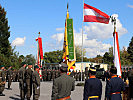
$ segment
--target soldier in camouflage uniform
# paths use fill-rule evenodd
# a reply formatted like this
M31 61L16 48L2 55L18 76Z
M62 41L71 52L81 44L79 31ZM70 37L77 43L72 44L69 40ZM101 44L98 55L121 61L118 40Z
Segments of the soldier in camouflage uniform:
M75 76L76 81L78 81L78 73L76 69Z
M48 73L48 81L51 81L51 70L49 68L47 75Z
M82 69L82 81L84 81L85 75L85 73Z
M37 66L38 65L34 66L35 70L32 75L33 87L33 100L38 100L40 95L40 79L38 71L39 71L39 67Z
M26 86L26 94L27 100L30 100L32 93L32 75L33 71L31 70L32 66L32 64L30 62L28 65L28 70L27 68L25 72Z
M8 89L11 90L10 85L11 87L12 77L12 69L11 71L12 66L9 66L8 70L7 71L7 75L8 85Z
M24 100L26 92L26 88L25 77L25 67L27 66L25 62L21 62L23 63L21 65L23 66L19 69L18 74L19 72L19 80L20 94L21 100Z
M0 96L5 96L3 93L3 92L5 88L5 84L6 82L4 70L4 65L1 65L0 68Z
M16 75L16 71L14 69L13 71L12 78L13 82L15 82Z
M47 71L48 70L44 69L44 81L48 80L47 79Z
M55 77L55 69L53 69L52 74L52 78L54 81Z
M79 69L78 75L79 77L79 81L81 81L81 73Z

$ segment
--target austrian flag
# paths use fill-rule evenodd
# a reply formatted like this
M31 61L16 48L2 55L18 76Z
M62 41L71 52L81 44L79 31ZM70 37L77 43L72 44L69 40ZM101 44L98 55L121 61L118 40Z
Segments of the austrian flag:
M109 22L110 16L106 14L98 9L84 3L84 17L83 21L86 22L96 22L108 24Z

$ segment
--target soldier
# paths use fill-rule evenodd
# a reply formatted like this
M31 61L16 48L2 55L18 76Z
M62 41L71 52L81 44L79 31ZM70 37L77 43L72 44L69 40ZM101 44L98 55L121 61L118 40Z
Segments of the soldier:
M36 65L35 67L34 65L35 71L34 71L32 76L33 86L33 100L38 100L40 95L40 79L38 71L39 71L39 67Z
M80 69L78 73L79 81L81 81L81 74Z
M76 69L75 76L76 81L78 81L78 73Z
M133 97L133 68L129 73L128 80L129 78L129 89L130 93L129 98L132 99Z
M12 77L13 82L15 82L16 72L14 68L13 72Z
M60 70L61 72L61 76L60 76L53 81L52 93L51 100L71 100L70 96L71 94L71 90L72 92L75 88L75 83L74 78L71 77L67 75L67 68L68 68L66 64L62 63L60 64L61 66Z
M88 80L88 74L89 76L88 71L88 67L86 67L85 70L85 80Z
M82 69L82 81L84 81L85 73Z
M12 78L12 69L11 71L12 67L13 66L9 66L8 70L7 71L7 75L8 85L8 89L11 90L13 90L9 87L11 86Z
M1 65L0 68L0 96L5 96L5 94L3 94L3 92L5 88L5 84L6 82L4 70L4 65Z
M48 81L51 81L51 70L49 69L47 73Z
M118 77L117 77L116 73L117 75L117 71L116 67L112 67L110 70L111 79L108 81L107 82L106 86L105 99L108 100L122 100L121 93L121 92L125 90L125 88L124 83L122 79Z
M125 68L123 73L122 71L122 77L124 80L125 83L127 78L127 73Z
M102 88L102 84L100 80L96 78L96 68L94 67L90 67L89 72L89 79L85 81L84 92L84 99L82 100L101 100Z
M55 69L53 69L52 74L52 78L54 81L55 77Z
M21 65L23 66L19 69L18 74L19 72L19 80L20 94L21 100L24 100L26 92L26 88L25 77L25 67L27 66L25 62L21 62L23 63Z
M27 100L30 100L32 93L32 75L33 71L31 70L32 66L32 64L30 62L28 65L28 70L27 68L25 72L26 86L26 94Z

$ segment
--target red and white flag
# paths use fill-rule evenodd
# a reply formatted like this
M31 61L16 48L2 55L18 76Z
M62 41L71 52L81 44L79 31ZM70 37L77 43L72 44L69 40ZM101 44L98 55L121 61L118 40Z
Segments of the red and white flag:
M121 77L121 67L120 54L119 47L118 34L117 32L114 32L114 65L117 69L117 75Z
M83 14L84 18L83 21L86 22L96 22L108 24L109 22L110 16L106 14L98 9L84 3L84 16Z

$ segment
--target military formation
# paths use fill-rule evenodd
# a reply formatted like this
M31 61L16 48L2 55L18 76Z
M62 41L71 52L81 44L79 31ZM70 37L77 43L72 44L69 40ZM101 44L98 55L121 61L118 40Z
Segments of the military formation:
M40 82L43 81L53 81L52 91L51 100L71 100L71 91L74 91L75 89L75 81L85 81L84 89L83 100L101 100L102 90L102 84L101 80L97 78L97 71L96 67L94 67L90 66L89 71L87 67L85 70L86 71L74 71L69 75L67 75L67 70L68 68L66 64L61 62L60 67L58 70L52 69L54 70L48 69L43 69L42 72L42 81L41 79L38 72L39 72L39 66L35 65L33 71L33 65L30 63L26 64L25 62L22 62L21 67L18 71L16 70L12 70L12 66L9 66L7 70L6 70L4 65L1 65L0 68L0 96L5 96L5 94L3 94L3 92L5 88L5 83L8 82L8 90L12 90L11 87L11 83L14 82L19 82L20 96L21 100L30 100L32 95L33 95L33 100L39 100L40 94ZM133 69L127 70L129 71L124 70L122 73L122 77L121 78L117 76L117 71L116 67L112 66L109 70L104 72L104 81L106 81L105 96L105 100L122 100L122 98L121 94L126 90L127 83L129 80L129 94L127 98L129 99L127 100L132 100L133 96Z

